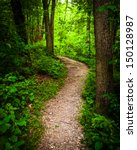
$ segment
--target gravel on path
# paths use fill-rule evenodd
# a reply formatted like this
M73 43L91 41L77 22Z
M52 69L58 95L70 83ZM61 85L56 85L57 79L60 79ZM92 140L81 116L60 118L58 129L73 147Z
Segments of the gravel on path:
M37 149L38 150L84 150L84 145L80 144L83 137L83 133L82 128L78 120L78 116L79 117L82 104L82 99L81 94L84 83L88 70L87 66L84 64L65 57L60 57L61 60L65 63L67 68L68 68L68 77L66 78L64 86L62 88L55 97L48 102L45 106L45 110L46 110L43 114L42 120L45 126L45 131L41 141Z

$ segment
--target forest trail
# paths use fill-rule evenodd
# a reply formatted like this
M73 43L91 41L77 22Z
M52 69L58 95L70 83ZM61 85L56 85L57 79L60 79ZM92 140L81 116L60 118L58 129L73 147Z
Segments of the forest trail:
M45 126L46 129L43 137L37 149L38 150L80 150L84 149L84 147L81 143L83 136L82 128L78 120L78 116L80 115L80 111L82 103L81 95L82 89L87 73L88 69L87 66L82 63L73 60L65 57L60 57L60 58L66 65L68 69L68 77L66 78L64 86L62 88L55 97L48 102L45 107L46 110L43 114L43 122Z

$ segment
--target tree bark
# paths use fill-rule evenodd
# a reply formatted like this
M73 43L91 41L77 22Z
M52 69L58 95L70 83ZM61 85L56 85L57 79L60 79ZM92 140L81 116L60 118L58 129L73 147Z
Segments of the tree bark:
M54 22L55 8L55 0L52 0L52 7L50 20L50 24L49 29L50 27L51 41L51 53L54 53Z
M54 53L54 22L55 6L55 0L52 0L51 9L51 14L49 13L49 9L50 1L48 0L42 0L43 2L44 16L45 24L46 40L46 46L49 54L53 55Z
M90 27L91 19L91 11L88 11L87 16L87 26L88 40L87 41L89 46L88 50L88 54L90 57L90 47L91 41L90 37L91 25Z
M91 26L91 12L92 8L91 10L92 2L91 0L87 0L87 27L88 39L89 51L88 49L89 53L88 55L90 56L90 48L91 50L90 46L91 42L90 36Z
M110 24L109 19L109 14L108 10L103 11L103 12L98 11L98 8L103 5L106 5L111 1L107 0L95 0L93 1L94 19L95 37L96 53L96 111L101 114L106 115L108 115L108 111L109 99L103 95L106 94L111 93L113 88L113 67L111 62L112 60L113 55L112 52L112 47L114 39L114 33Z
M16 30L18 34L21 38L26 44L28 43L27 34L27 32L25 26L25 17L23 13L22 8L21 1L19 0L11 0L11 4L13 15L16 28Z

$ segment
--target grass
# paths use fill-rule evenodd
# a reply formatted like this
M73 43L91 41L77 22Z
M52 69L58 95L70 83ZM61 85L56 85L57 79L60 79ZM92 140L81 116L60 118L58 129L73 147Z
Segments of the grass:
M42 115L41 110L43 109L45 111L44 103L48 101L55 96L61 87L63 86L64 82L64 78L58 79L54 79L50 78L50 79L43 80L42 82L38 80L36 80L36 85L37 85L35 89L35 101L32 106L31 104L32 109L30 123L27 130L27 133L25 137L25 146L22 147L22 149L30 150L35 149L35 148L38 144L42 136L43 130L44 132L44 127L43 127L41 119Z
M80 120L80 122L82 125L84 129L84 142L88 149L93 150L102 150L106 149L109 150L118 149L119 147L119 104L119 100L117 95L115 94L111 94L109 95L110 99L110 104L109 108L111 116L107 117L96 113L95 104L96 93L95 78L95 71L90 69L85 84L82 94L82 95L84 99L84 104L82 110L82 116Z
M41 119L42 115L41 110L43 110L45 111L44 103L48 101L55 96L62 86L63 86L65 78L66 78L67 74L67 69L65 65L59 60L50 56L46 55L46 50L43 41L42 41L40 42L39 42L34 45L27 45L29 46L25 48L30 51L31 56L30 54L32 65L32 69L35 74L35 80L34 93L35 98L33 103L34 104L30 105L32 110L31 112L30 123L28 127L26 136L25 137L25 148L23 145L23 150L25 149L30 150L35 149L41 138L41 136L44 130Z
M42 115L41 110L46 108L43 107L45 102L46 102L50 99L55 96L64 83L64 80L67 75L67 70L65 66L61 61L54 57L46 55L46 49L43 44L40 42L33 45L27 45L24 50L27 54L27 57L24 58L24 62L27 62L22 65L15 71L1 75L0 76L0 107L0 146L2 150L33 150L37 145L41 137L43 130L44 130L41 119ZM39 78L40 75L43 79L41 81Z

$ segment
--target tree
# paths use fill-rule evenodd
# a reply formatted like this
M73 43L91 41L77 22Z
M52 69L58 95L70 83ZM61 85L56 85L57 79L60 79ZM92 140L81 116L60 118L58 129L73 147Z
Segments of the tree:
M45 25L46 37L46 43L47 49L49 53L50 54L54 54L54 23L55 7L55 0L52 0L52 4L50 4L50 0L42 0L43 4L44 14ZM50 11L50 5L51 7L51 14Z
M21 0L21 2L23 9L23 13L25 17L25 23L27 32L28 42L28 43L32 43L42 40L43 37L42 32L43 34L42 30L43 31L42 25L43 15L42 17L43 13L43 6L42 1L36 0Z
M88 35L89 49L89 53L90 51L90 47L91 41L90 43L91 39L90 35L91 27L91 16L92 8L91 10L92 1L91 0L87 0L87 31Z
M88 43L88 53L90 57L91 47L91 22L92 10L93 12L91 5L92 7L92 2L93 4L92 0L82 0L76 1L78 0L73 0L74 4L75 3L79 10L84 10L85 14L86 12L87 17L86 22L87 20L87 33L86 31L87 35L87 38L86 43Z
M13 13L14 20L16 28L16 30L18 34L26 44L28 42L27 38L27 34L25 26L25 17L23 13L22 8L21 0L11 0L11 3L10 1Z
M113 74L112 57L113 57L112 52L112 47L114 40L114 26L112 27L113 23L112 19L110 22L110 17L109 13L110 13L108 9L107 8L108 5L110 5L111 0L95 0L93 1L94 21L95 36L96 54L96 111L101 114L106 115L108 114L108 109L109 101L106 95L109 93L111 93L113 88Z

